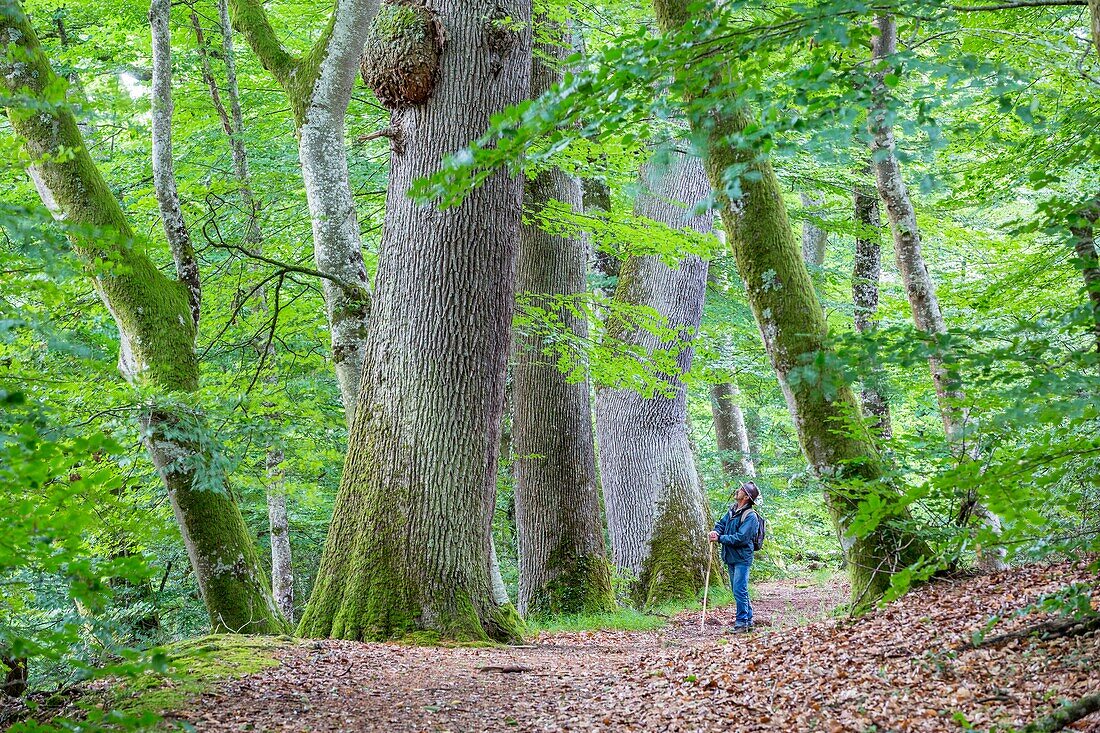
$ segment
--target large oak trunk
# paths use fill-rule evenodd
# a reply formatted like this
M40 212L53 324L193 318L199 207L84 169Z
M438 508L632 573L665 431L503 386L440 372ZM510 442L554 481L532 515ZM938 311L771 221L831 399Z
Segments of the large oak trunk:
M553 338L538 330L528 334L517 334L512 396L516 523L519 561L519 612L525 616L587 613L609 610L615 606L606 556L596 478L590 393L588 381L570 382L558 368ZM582 210L580 182L557 168L538 172L525 186L525 207L532 220L521 227L516 292L533 306L545 309L556 317L561 327L584 339L588 333L586 319L568 299L586 293L587 245L582 239L550 235L536 224L539 211L552 199ZM531 97L538 97L560 79L562 73L539 58L544 55L560 65L565 48L541 43L532 68Z
M406 196L412 182L436 170L444 154L462 149L486 128L490 115L527 97L530 74L529 2L449 1L432 4L447 39L433 94L425 103L396 107L391 119L400 141L393 150L374 306L369 326L365 367L341 485L316 584L300 625L301 634L359 639L400 637L422 631L448 638L513 640L518 637L519 619L513 607L493 592L490 523L494 505L505 370L514 297L515 264L522 189L519 178L499 170L455 207L442 211Z
M646 605L692 596L703 586L708 549L709 514L688 438L685 385L677 378L667 379L671 395L644 396L632 390L603 387L597 390L597 427L600 467L613 559L617 568L638 578L635 599ZM707 263L695 256L687 257L674 269L654 256L628 258L623 264L614 298L625 304L655 308L682 340L690 342L699 328L706 286ZM649 165L642 171L643 190L636 203L636 213L676 228L692 228L700 232L712 232L712 217L693 215L693 208L711 192L699 160L674 152L667 166ZM666 343L643 329L612 320L608 324L608 337L643 347L649 353L683 344ZM681 373L689 371L693 353L689 342L678 354L677 366Z

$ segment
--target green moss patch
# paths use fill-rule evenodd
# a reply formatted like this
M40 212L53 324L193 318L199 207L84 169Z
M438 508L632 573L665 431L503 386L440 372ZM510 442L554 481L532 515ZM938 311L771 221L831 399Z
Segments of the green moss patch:
M280 664L274 655L279 648L292 644L294 640L289 636L272 637L231 635L212 635L170 645L166 648L168 668L165 674L149 673L126 683L115 690L112 706L130 715L140 716L150 714L161 716L185 709L191 699L211 690L218 682L248 675Z

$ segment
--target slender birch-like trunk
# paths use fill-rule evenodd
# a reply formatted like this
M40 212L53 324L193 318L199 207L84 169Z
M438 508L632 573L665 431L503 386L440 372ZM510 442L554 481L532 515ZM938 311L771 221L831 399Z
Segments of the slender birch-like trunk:
M881 224L877 192L856 187L853 194L854 218L858 229L855 239L855 249L852 282L855 330L861 334L878 328L879 283L881 275L881 249L878 234ZM892 434L889 403L883 388L885 377L881 368L874 365L870 372L864 376L861 397L863 413L871 429L884 439L889 439Z
M519 563L518 611L525 616L590 613L611 610L615 605L605 548L596 476L589 382L570 382L558 368L552 339L540 333L517 334L512 399L516 521ZM532 220L520 227L516 290L534 306L552 311L563 328L583 339L587 334L587 321L568 300L586 292L587 244L583 239L551 235L538 227L537 218L541 209L553 199L580 211L582 204L580 182L558 168L541 171L525 183L525 207ZM560 65L566 55L566 48L550 43L537 46L532 68L531 97L536 98L562 79Z
M309 52L299 59L289 54L279 42L259 0L229 0L233 24L244 35L255 53L283 88L291 105L299 142L299 152L313 232L314 258L317 269L336 278L322 281L335 368L348 425L352 424L360 378L363 370L370 303L357 216L350 187L345 142L345 117L368 27L378 10L380 0L337 0L330 23ZM340 282L358 286L350 289Z
M873 164L879 195L885 205L892 232L897 265L905 287L914 323L919 330L931 334L947 333L946 324L940 309L935 288L921 251L921 237L914 209L896 157L894 133L887 106L888 88L884 81L886 70L884 66L876 72L869 123ZM931 356L929 364L947 440L961 459L977 455L977 445L967 445L965 431L968 417L960 405L964 396L956 376L950 374L940 358ZM896 54L897 34L894 18L889 14L880 14L874 19L878 34L872 45L872 55L877 64L884 64ZM957 522L965 527L975 515L995 534L1001 533L1001 520L981 504L974 489L970 489L961 501ZM978 556L979 564L986 570L1004 570L1004 549L997 548L992 551L981 551Z
M515 264L522 199L522 181L505 171L497 171L456 206L442 211L407 197L411 183L437 169L443 156L464 148L487 128L490 116L528 97L531 72L530 3L524 0L442 0L423 10L433 17L416 32L441 28L447 45L427 100L393 104L391 119L395 137L380 258L364 375L340 490L314 590L300 624L301 634L375 640L424 633L430 638L516 640L522 627L517 612L494 588L490 524L495 501L503 390L514 300ZM393 70L405 63L399 54L388 55Z
M282 466L284 455L282 451L277 449L269 449L266 456L266 471L268 482L266 489L270 531L270 538L272 565L272 590L275 602L283 617L290 623L294 623L294 586L288 516L286 506L285 471Z
M133 231L87 151L71 111L61 108L25 110L14 106L6 109L14 131L33 161L30 173L44 203L58 218L75 227L70 235L75 253L88 265L95 289L116 322L120 336L120 371L129 382L183 395L198 390L199 366L194 347L196 328L192 310L193 284L167 278L135 243ZM246 526L224 476L209 477L202 467L214 462L204 445L185 436L202 431L202 414L175 406L162 407L153 402L142 418L145 445L166 487L214 631L277 633L284 631ZM27 93L36 99L59 84L19 3L8 3L0 11L0 90L15 102ZM99 231L94 237L84 233L84 228Z
M630 389L597 388L597 428L600 466L614 566L638 578L634 596L644 606L693 596L703 585L708 551L709 512L688 439L685 386L679 378L668 378L671 396L657 395L648 398ZM623 263L615 299L625 304L653 307L686 344L679 352L676 363L681 374L690 369L693 352L690 342L696 335L701 318L706 287L707 263L696 256L685 257L674 270L655 256L630 257ZM644 189L636 201L635 212L676 229L689 228L708 233L714 230L710 215L694 216L691 210L711 193L700 161L675 152L666 167L644 166L641 180ZM647 331L614 320L608 322L608 338L643 347L648 353L680 345L664 342Z
M222 35L222 54L226 69L226 96L229 101L229 110L224 104L209 61L209 53L197 13L192 8L191 17L199 50L203 77L207 84L213 104L229 140L235 175L238 180L238 193L247 218L247 225L244 239L246 249L254 254L263 254L264 239L259 217L260 202L253 192L244 137L243 117L240 106L233 39L226 0L218 0L220 30ZM268 482L265 489L270 531L272 588L274 599L284 618L290 623L294 622L293 568L285 490L284 471L281 466L284 459L284 452L277 448L268 448L265 465ZM258 346L260 359L269 358L274 354L274 345ZM261 308L266 311L266 292L258 293Z
M808 265L819 269L823 266L827 247L828 233L807 217L802 223L802 246L803 258ZM824 198L819 195L815 196L804 192L800 195L804 213L809 216L820 216L821 210L825 203Z
M746 111L717 108L706 120L692 119L693 130L705 138L706 169L717 198L740 275L793 420L807 461L824 482L826 503L848 555L854 605L862 609L886 589L892 573L929 553L925 543L887 520L862 537L849 533L850 521L870 492L882 493L888 489L878 482L883 473L870 436L859 420L859 407L851 390L844 388L829 396L815 384L791 383L789 375L805 356L827 352L827 326L799 246L790 225L778 180L767 158L729 143L750 123ZM661 29L666 33L680 31L691 19L691 0L653 0ZM699 76L698 69L675 68L677 78L704 95L725 84L729 79ZM734 203L726 193L726 172L734 166L746 166L755 176L742 178L743 198ZM905 519L909 513L900 509L894 516ZM859 479L853 484L843 479Z
M152 112L151 117L152 165L154 189L163 226L173 258L179 281L187 286L192 319L197 331L200 320L201 296L200 274L192 243L180 206L174 171L171 130L173 111L172 91L170 18L171 0L152 0L149 13L152 47Z

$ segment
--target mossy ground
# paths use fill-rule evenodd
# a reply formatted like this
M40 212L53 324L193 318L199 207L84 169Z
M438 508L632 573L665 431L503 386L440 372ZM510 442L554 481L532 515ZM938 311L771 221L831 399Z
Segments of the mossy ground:
M274 637L231 635L210 635L167 646L168 669L165 674L148 673L114 689L111 706L131 716L142 716L148 714L163 716L186 708L190 700L211 689L220 681L247 675L280 664L274 655L279 648L294 643L291 636Z

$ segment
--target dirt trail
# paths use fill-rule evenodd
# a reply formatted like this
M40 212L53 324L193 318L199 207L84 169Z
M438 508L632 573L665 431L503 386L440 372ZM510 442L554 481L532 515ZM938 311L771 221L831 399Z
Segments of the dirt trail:
M680 731L799 732L1012 730L1047 715L1061 703L1100 693L1100 631L1092 626L1067 635L1009 634L992 643L974 645L975 636L995 614L1004 620L990 634L1025 631L1053 621L1048 613L1017 614L1021 609L1074 583L1091 590L1094 607L1100 605L1100 578L1085 562L1027 566L992 575L934 582L859 620L821 616L844 600L845 589L790 581L758 585L755 606L758 620L767 623L757 634L723 634L733 621L733 608L717 609L700 632L698 614L676 617L665 628L651 632L544 633L526 647L457 649L326 641L301 643L278 652L283 665L228 683L197 701L182 719L201 731L384 731L391 733L450 731ZM1075 723L1072 730L1100 732L1099 713Z
M281 666L230 683L196 701L192 712L181 718L203 731L425 731L599 730L618 722L619 697L626 693L623 676L637 671L645 656L661 649L707 647L728 655L750 637L725 633L733 623L733 605L708 612L706 633L699 631L699 614L674 617L666 627L652 632L591 632L540 634L529 646L498 648L440 648L330 641L308 642L280 651ZM754 606L756 618L769 630L792 626L828 613L846 598L846 589L836 584L818 585L799 580L756 584Z

